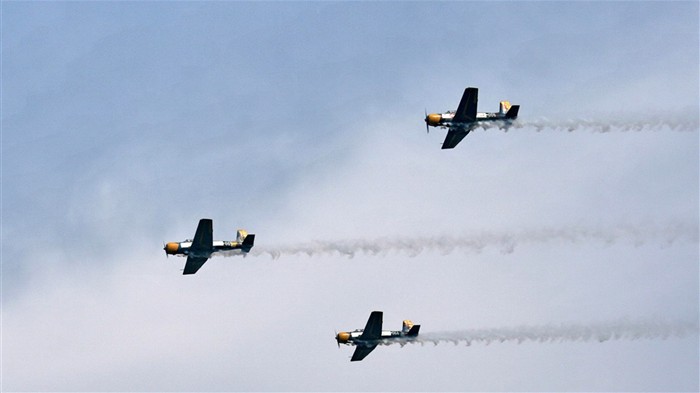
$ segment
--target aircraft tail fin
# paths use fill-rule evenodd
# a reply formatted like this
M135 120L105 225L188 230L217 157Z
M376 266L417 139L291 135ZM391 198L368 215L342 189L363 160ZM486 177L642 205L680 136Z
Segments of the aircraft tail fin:
M517 118L519 109L519 105L514 105L506 112L505 117L507 119L513 119Z
M403 325L402 332L408 337L412 337L417 336L420 328L420 325L415 325L409 320L405 320L403 321Z
M239 229L237 232L237 234L236 241L241 244L248 235L248 233L247 231L243 229Z
M509 110L511 107L511 105L509 101L501 101L499 107L499 112L501 115L505 115Z

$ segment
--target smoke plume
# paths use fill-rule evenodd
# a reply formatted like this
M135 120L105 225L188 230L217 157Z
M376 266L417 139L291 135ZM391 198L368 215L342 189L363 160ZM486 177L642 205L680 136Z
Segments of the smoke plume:
M548 130L573 132L574 131L587 131L601 133L613 132L650 131L672 131L689 132L696 131L700 128L697 119L676 119L624 121L616 120L609 121L597 120L576 119L570 120L551 120L544 118L539 119L527 120L482 122L476 129L486 130L499 129L505 131L525 129L534 129L538 132Z
M339 255L351 258L357 255L382 256L392 252L404 253L412 257L425 252L436 252L447 255L456 251L478 253L489 247L498 249L502 253L511 254L519 244L598 242L607 245L623 243L639 246L654 242L665 248L676 242L698 243L699 231L697 224L677 224L655 225L623 226L609 229L577 227L561 228L549 228L515 231L493 232L486 231L456 236L414 237L386 237L382 238L315 241L284 246L274 246L258 245L251 250L250 255L255 256L268 255L274 259L284 256L306 255L311 256L328 256Z
M382 345L400 344L402 346L408 343L423 345L427 343L437 345L441 343L450 343L456 345L463 344L467 346L477 343L488 345L492 343L514 342L519 344L526 342L551 343L558 342L603 342L611 340L649 340L690 337L699 335L698 322L681 321L675 322L661 322L648 320L634 321L620 321L585 325L581 324L567 324L536 326L526 326L510 328L477 329L469 330L438 332L421 334L417 337L382 341Z

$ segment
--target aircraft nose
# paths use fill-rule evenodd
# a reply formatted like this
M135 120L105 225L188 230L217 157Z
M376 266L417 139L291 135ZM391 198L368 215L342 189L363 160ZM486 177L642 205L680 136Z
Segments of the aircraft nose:
M425 122L429 125L435 126L439 125L439 124L442 119L442 115L433 113L431 114L426 115Z
M179 248L179 244L175 242L168 242L164 247L164 249L167 255L168 254L175 255L177 252Z
M350 337L350 334L346 332L340 332L336 335L336 339L339 344L342 343L347 343Z

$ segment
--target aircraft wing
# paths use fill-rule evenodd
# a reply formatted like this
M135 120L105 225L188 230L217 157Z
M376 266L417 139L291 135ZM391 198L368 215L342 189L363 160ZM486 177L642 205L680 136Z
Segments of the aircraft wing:
M193 274L197 272L208 259L209 258L203 257L188 256L183 273L183 275Z
M377 340L381 338L382 325L383 321L383 312L379 311L373 311L370 316L367 323L365 328L362 334L359 338L363 340Z
M462 99L459 104L458 108L452 121L460 123L469 122L474 122L476 119L477 110L478 94L478 88L469 87L465 89Z
M470 131L471 133L471 128L455 127L450 128L442 145L442 149L451 149L455 147Z
M358 345L356 348L351 359L351 361L361 361L375 349L377 345L367 346Z
M213 238L212 219L200 219L190 250L195 253L202 252L210 252L213 248Z
M187 259L183 273L185 275L196 273L208 259L213 249L213 238L212 219L200 219L190 250L190 254Z

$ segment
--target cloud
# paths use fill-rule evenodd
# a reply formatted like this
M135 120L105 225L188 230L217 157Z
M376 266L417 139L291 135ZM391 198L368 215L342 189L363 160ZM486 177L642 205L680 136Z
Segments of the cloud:
M241 3L162 4L158 3L7 3L3 28L3 167L2 252L3 388L7 390L228 390L697 390L697 337L609 342L567 342L560 345L472 345L469 352L441 345L429 352L419 347L385 348L352 368L331 338L334 327L360 326L371 309L382 309L394 321L410 315L430 333L478 326L516 326L552 322L649 318L653 321L692 319L697 316L698 270L697 224L689 221L698 216L698 132L674 111L697 106L697 4L547 4L411 3L400 9L383 3L303 3L288 5ZM465 85L480 87L481 111L505 98L522 105L519 132L474 132L452 152L440 151L443 132L424 133L423 108L454 109ZM214 218L214 235L226 239L240 226L256 234L256 257L211 259L194 277L181 276L182 259L164 257L161 242L191 237L201 217Z

